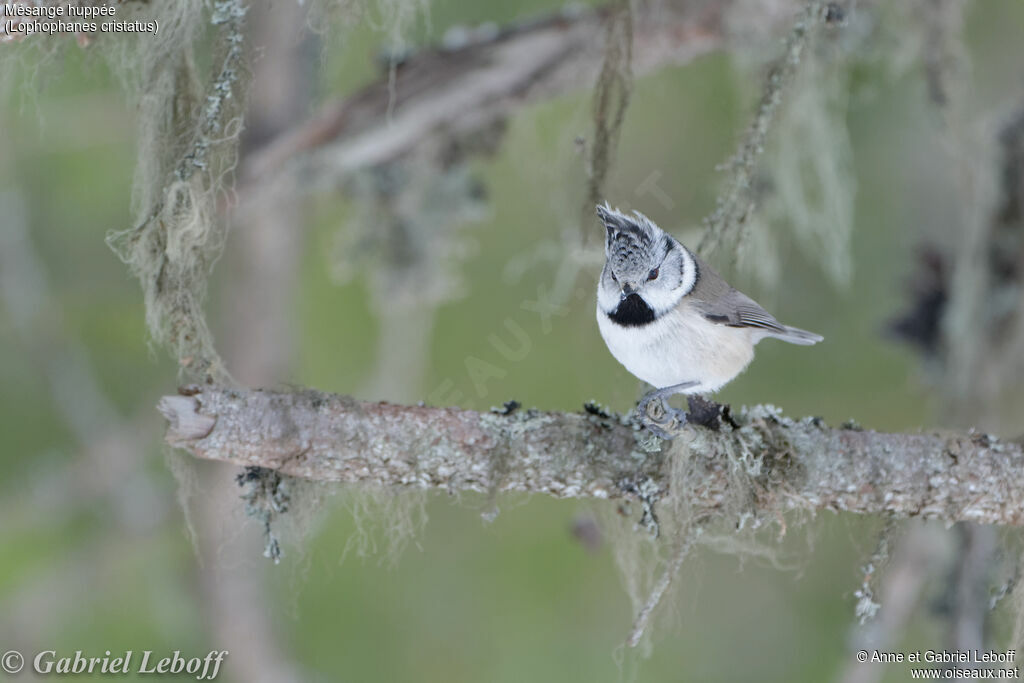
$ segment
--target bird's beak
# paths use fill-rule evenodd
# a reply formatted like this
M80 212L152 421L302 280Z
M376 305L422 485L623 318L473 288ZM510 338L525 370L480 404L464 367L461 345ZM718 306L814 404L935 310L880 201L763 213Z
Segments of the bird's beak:
M636 291L631 285L627 284L623 284L621 290L621 298L625 299Z

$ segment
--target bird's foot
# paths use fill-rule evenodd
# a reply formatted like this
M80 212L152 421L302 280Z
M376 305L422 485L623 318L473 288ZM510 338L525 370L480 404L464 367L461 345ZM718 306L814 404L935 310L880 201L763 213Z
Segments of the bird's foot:
M687 423L688 414L684 411L672 408L668 403L664 395L658 391L652 391L642 398L636 409L636 413L640 418L646 428L652 433L662 439L671 440L677 435L679 430Z

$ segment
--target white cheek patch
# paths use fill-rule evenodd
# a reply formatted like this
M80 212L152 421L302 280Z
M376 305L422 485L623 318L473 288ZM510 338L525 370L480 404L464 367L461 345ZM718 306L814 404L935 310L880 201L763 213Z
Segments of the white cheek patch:
M672 289L667 289L667 282L662 286L662 281L651 283L643 289L642 296L658 317L667 313L679 304L681 300L693 290L699 276L696 261L687 249L681 245L678 245L680 264L680 283Z
M601 310L607 313L611 313L618 305L621 297L619 288L615 285L608 270L610 268L606 265L598 285L598 303Z
M677 306L684 295L680 289L671 290L657 286L653 287L645 287L641 296L658 317L667 313Z

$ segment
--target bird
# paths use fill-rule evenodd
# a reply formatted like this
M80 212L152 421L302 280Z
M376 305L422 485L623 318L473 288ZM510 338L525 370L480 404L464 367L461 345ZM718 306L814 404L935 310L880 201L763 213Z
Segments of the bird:
M666 399L677 394L698 395L715 392L739 375L753 361L755 344L768 337L799 345L812 345L824 340L820 335L782 324L751 298L731 286L703 260L637 210L630 216L606 204L597 206L597 215L606 228L605 262L597 288L597 319L600 332L611 354L633 375L655 388L639 401L636 410L653 433L667 439L674 436L658 426L676 420L680 426L686 423L687 413L670 408ZM668 420L652 422L647 406L658 399Z

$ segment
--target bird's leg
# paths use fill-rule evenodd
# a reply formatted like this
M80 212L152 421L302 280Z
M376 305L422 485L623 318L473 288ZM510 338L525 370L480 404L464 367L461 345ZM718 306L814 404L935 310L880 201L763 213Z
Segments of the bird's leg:
M687 413L682 410L672 408L667 402L668 398L698 384L695 380L649 391L637 404L636 412L643 420L647 429L662 439L670 440L675 436L661 427L665 426L676 429L687 423ZM649 409L651 402L657 400L660 404L662 416L660 417L650 414Z

